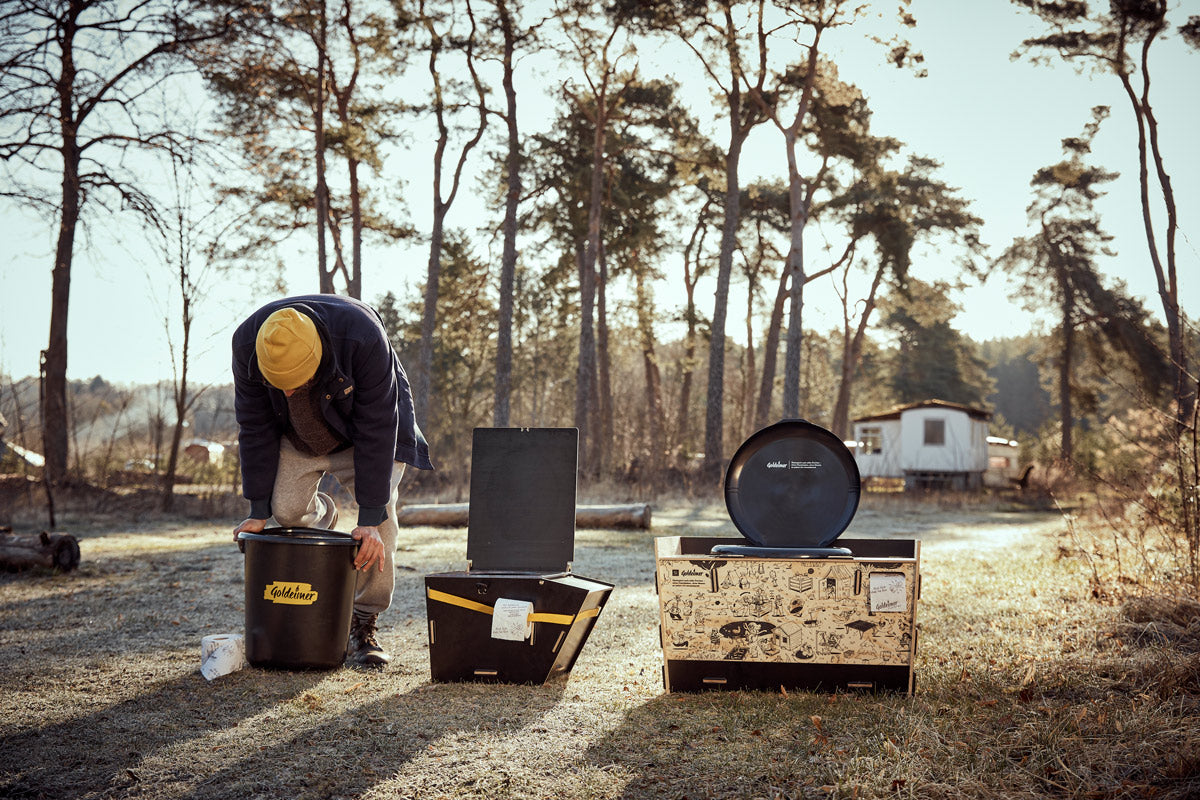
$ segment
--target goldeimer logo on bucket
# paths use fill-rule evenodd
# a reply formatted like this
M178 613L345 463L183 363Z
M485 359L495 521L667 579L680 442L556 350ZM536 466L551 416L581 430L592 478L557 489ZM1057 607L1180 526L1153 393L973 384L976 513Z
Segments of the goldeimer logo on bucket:
M274 603L298 605L311 605L317 600L318 594L309 583L275 581L265 587L263 598Z

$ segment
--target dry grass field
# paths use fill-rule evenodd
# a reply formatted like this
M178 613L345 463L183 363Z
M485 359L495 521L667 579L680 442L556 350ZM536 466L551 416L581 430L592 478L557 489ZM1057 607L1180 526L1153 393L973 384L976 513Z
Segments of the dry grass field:
M382 639L396 660L388 671L285 672L248 669L208 682L198 672L201 636L242 629L242 557L230 539L232 523L72 517L59 525L80 538L83 562L77 572L0 574L0 798L286 798L296 800L350 798L1200 798L1200 607L1188 600L1096 596L1088 567L1058 514L984 507L946 508L867 497L847 535L921 538L923 583L916 694L715 693L663 694L651 539L659 535L733 535L723 506L656 508L652 531L579 531L574 570L617 586L570 677L542 686L430 683L422 576L465 566L465 529L403 529L395 603L382 622Z

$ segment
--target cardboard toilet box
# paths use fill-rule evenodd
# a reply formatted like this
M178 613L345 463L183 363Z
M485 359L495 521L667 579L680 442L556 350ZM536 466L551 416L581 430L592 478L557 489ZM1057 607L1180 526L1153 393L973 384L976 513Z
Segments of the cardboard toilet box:
M907 539L838 539L852 521L859 501L860 479L855 459L843 442L827 430L803 420L784 420L754 433L734 454L725 475L725 500L731 519L744 538L664 537L656 539L656 587L659 599L666 691L709 689L887 689L911 692L917 633L915 618L919 594L919 542Z
M575 428L476 428L473 441L466 570L426 575L425 580L432 680L445 682L470 680L515 683L540 683L571 670L614 586L570 572L574 546L578 433Z
M913 540L849 539L839 541L854 554L848 558L757 558L750 556L712 556L712 546L745 544L743 539L691 537L656 538L656 587L659 599L665 687L668 692L708 689L761 689L778 691L781 687L830 691L855 689L912 691L917 637L915 618L920 592L919 542Z

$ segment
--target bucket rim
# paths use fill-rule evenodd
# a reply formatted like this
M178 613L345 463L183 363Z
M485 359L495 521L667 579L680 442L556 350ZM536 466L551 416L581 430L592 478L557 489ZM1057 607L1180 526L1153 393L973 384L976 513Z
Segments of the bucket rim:
M239 542L252 541L280 544L329 545L357 546L358 542L348 533L324 529L296 526L298 527L280 527L266 528L260 532L241 531L237 537Z

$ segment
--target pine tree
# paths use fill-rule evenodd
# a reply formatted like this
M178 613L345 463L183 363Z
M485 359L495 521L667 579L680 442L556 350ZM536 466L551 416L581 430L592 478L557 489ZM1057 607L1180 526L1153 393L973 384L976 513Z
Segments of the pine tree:
M1086 162L1092 141L1109 109L1098 106L1080 136L1063 139L1064 160L1038 170L1031 181L1036 197L1027 210L1038 231L1033 236L1016 239L997 262L1019 281L1021 294L1029 307L1041 307L1049 301L1058 309L1057 345L1055 354L1060 431L1059 457L1068 463L1075 457L1073 436L1076 420L1074 401L1085 388L1075 379L1081 354L1078 338L1081 331L1097 331L1113 346L1127 353L1139 367L1143 387L1151 396L1169 382L1168 371L1160 350L1149 335L1146 310L1117 287L1108 287L1099 272L1099 258L1114 255L1107 245L1112 238L1102 229L1094 203L1103 193L1101 187L1118 176Z
M987 376L986 365L975 353L975 345L951 325L952 318L961 309L948 298L950 286L942 282L929 284L910 277L905 286L896 290L887 298L882 323L885 329L896 335L897 343L891 358L889 384L898 403L910 403L934 399L986 409L986 399L993 389L992 380Z

